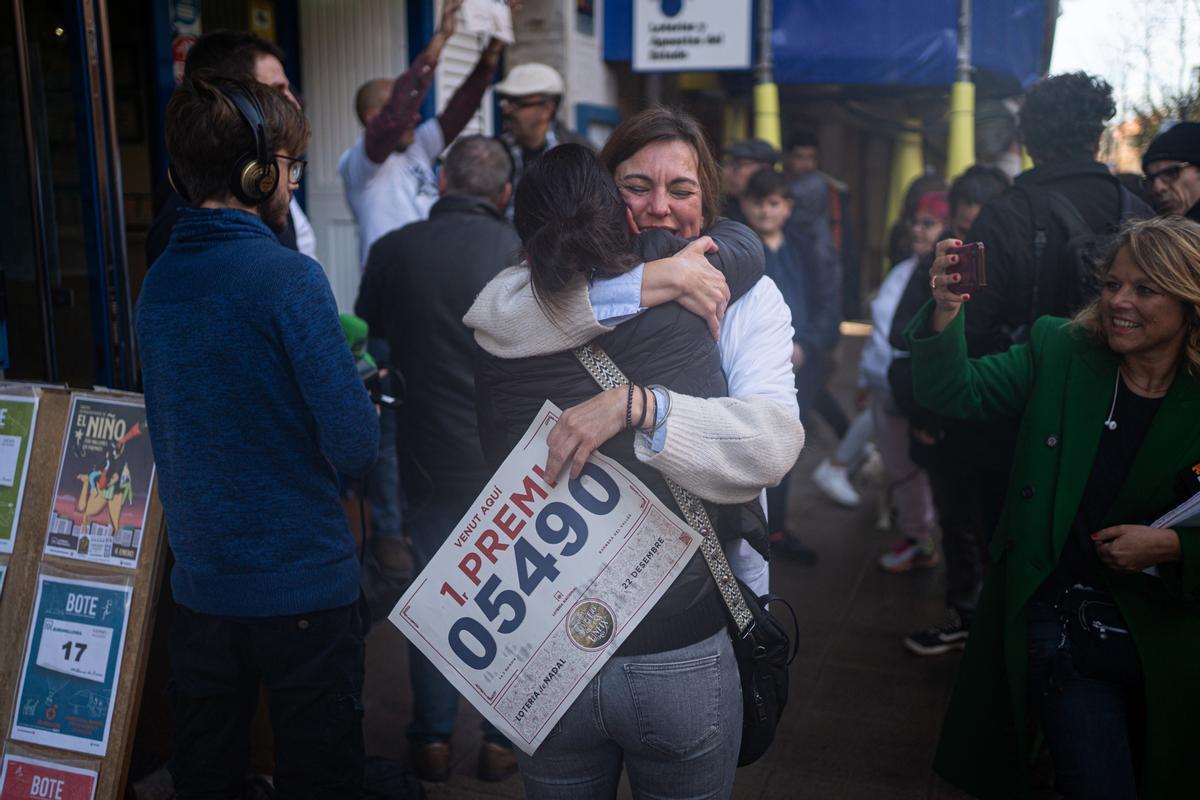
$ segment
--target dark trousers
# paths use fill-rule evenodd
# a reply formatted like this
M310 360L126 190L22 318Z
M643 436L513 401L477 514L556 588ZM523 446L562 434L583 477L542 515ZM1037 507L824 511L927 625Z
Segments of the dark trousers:
M170 635L175 750L169 766L179 800L243 798L250 747L251 724L262 686L267 694L275 751L274 785L280 798L355 798L361 795L364 756L362 694L367 619L364 604L357 602L348 606L292 617L236 620L201 614L182 606L177 607Z
M1136 800L1137 794L1132 730L1141 716L1139 684L1141 675L1130 675L1127 682L1121 684L1082 675L1071 660L1070 639L1064 636L1059 612L1051 606L1034 601L1028 608L1028 692L1031 706L1041 724L1055 772L1055 788L1068 800Z
M413 697L413 719L406 732L410 741L417 745L449 741L454 733L460 694L415 644L409 643L409 668ZM415 575L424 569L454 529L463 514L471 505L485 478L479 481L472 481L458 485L443 481L440 495L424 503L415 504L406 521L412 547ZM485 718L482 724L484 741L510 746L508 740Z
M985 560L985 554L980 491L981 479L977 471L955 461L938 458L931 460L927 468L942 537L942 546L946 561L947 607L956 609L967 621L974 615L981 589Z
M838 402L832 395L827 386L822 386L815 396L811 404L812 410L824 419L834 432L839 440L844 437L850 426L850 421Z
M826 376L826 359L822 354L809 355L804 365L795 371L795 381L800 419L807 429L809 424L814 401L823 389ZM794 467L784 477L778 486L767 488L767 517L768 527L771 532L789 530L786 519L790 484L796 468Z

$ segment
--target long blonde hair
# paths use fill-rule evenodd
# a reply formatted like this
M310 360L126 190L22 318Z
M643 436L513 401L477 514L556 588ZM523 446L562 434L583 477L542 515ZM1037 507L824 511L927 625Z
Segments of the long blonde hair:
M1100 270L1101 279L1109 270L1117 254L1127 247L1133 260L1157 289L1181 302L1184 307L1186 331L1182 360L1189 374L1200 377L1200 224L1179 216L1165 216L1127 222L1120 231ZM1078 312L1072 323L1098 341L1107 342L1100 319L1099 297Z

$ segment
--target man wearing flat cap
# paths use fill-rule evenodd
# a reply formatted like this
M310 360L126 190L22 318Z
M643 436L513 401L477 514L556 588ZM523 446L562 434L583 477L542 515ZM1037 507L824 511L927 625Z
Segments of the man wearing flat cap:
M1200 132L1200 122L1180 122L1156 136L1143 156L1142 162L1146 185L1160 214L1171 214L1184 216L1200 223Z
M768 142L762 139L752 138L733 143L726 150L723 171L726 193L722 203L721 215L745 224L746 220L740 205L747 186L753 175L765 168L773 169L780 157L780 152Z
M515 67L493 88L500 99L504 130L499 138L508 150L514 164L513 185L515 191L526 166L546 151L560 144L577 143L593 147L587 139L572 131L556 117L565 90L562 76L553 68L543 63L526 63Z

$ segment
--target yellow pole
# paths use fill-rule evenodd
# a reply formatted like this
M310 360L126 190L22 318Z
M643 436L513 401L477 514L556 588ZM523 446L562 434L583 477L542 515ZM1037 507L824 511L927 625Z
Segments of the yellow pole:
M919 129L920 119L910 118L904 122L911 129L900 132L896 138L894 149L888 197L885 231L890 231L900 218L905 194L912 181L924 174L922 139ZM887 270L892 265L888 261L888 254L884 253L884 269Z
M778 149L782 147L782 141L779 94L777 84L771 82L756 84L754 88L754 126L755 136L768 142Z
M975 159L974 145L975 141L974 122L975 102L975 85L970 81L959 81L952 84L949 118L949 134L946 175L948 181L952 181L974 163Z

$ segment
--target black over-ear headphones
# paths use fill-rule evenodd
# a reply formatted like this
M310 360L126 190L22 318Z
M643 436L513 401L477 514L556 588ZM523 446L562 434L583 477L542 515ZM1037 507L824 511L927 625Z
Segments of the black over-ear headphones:
M234 83L226 81L213 81L212 85L231 103L254 136L255 143L254 150L241 155L237 160L229 180L229 188L234 197L246 205L259 206L273 194L279 182L279 169L270 145L269 137L261 107L254 96L246 93ZM192 200L181 183L176 181L169 166L168 179L174 189L188 202Z

